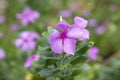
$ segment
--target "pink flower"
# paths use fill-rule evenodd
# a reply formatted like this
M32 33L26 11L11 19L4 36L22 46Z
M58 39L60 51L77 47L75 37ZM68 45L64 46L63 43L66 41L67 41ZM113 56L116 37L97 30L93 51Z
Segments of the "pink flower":
M39 35L38 34L34 32L25 31L20 33L20 38L16 39L15 44L15 46L22 49L22 51L27 52L30 50L31 50L35 49L36 45L35 39L38 39L39 37Z
M4 50L2 49L0 49L0 60L4 59L6 55Z
M60 15L65 18L71 17L72 15L72 11L68 10L62 10L64 11L60 11Z
M95 19L91 19L88 21L88 25L92 27L96 27L97 25L97 20Z
M5 17L4 16L0 16L0 24L1 24L5 22Z
M35 54L29 57L28 58L24 65L25 68L28 68L32 66L33 61L35 61L39 59L40 58L39 54Z
M59 22L56 26L56 30L55 28L49 37L50 46L53 52L59 54L63 53L63 51L68 54L70 54L74 55L76 46L77 39L83 40L88 39L89 32L85 29L83 28L87 26L87 25L86 21L82 18L78 17L75 17L74 25L70 25L64 21ZM77 18L83 19L82 20L82 21L78 19Z
M39 12L31 10L29 7L26 7L23 11L23 12L16 15L17 18L22 20L21 21L21 22L23 26L25 26L32 22L33 22L40 17L40 16Z
M97 47L93 47L89 49L88 52L90 55L89 59L86 61L91 61L91 60L95 61L98 57L99 49Z
M103 26L100 26L96 27L95 33L98 35L102 35L105 31L107 29Z
M12 30L17 30L19 28L19 24L15 23L14 22L11 26Z
M88 10L83 10L82 13L83 16L86 17L90 16L90 11Z
M117 10L117 6L115 4L111 4L110 6L110 10L113 12L115 12Z

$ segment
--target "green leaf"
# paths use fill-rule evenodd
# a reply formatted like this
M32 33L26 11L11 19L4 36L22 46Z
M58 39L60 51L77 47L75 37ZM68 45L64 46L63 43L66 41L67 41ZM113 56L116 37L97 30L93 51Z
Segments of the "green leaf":
M70 61L70 56L69 55L65 55L65 56L61 58L59 62L57 64L59 68L59 69L63 69L69 65Z
M46 80L56 80L54 76L49 76L51 77L47 77Z
M89 48L93 46L94 42L91 41L87 43L78 49L76 50L76 54L74 55L81 55L87 52Z
M71 75L72 73L71 69L72 71L71 67L67 67L63 69L60 71L60 72L59 76L62 77L67 77Z
M89 54L88 53L84 53L86 54L75 56L71 61L72 66L73 65L82 64L85 62L87 62L85 61L89 58Z
M52 26L48 26L48 28L47 29L49 34L51 34L52 30L53 32L53 27Z
M55 71L59 70L53 66L49 66L49 67L40 71L39 73L41 77L46 77L52 75Z

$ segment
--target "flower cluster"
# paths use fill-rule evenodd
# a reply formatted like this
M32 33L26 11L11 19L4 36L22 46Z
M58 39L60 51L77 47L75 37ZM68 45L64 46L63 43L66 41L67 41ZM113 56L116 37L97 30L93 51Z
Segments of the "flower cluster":
M39 12L31 10L29 7L26 7L23 11L22 13L19 13L15 16L19 19L21 19L21 22L23 26L25 26L32 22L33 22L40 17L40 16Z
M15 45L15 46L22 49L22 51L28 52L27 51L35 49L36 45L35 39L38 39L39 37L39 35L38 34L34 32L24 31L25 32L21 32L19 36L21 37L17 39L16 38Z
M54 29L48 39L49 39L50 45L51 48L54 53L59 54L63 53L64 52L68 54L70 54L74 55L75 53L76 44L77 40L83 41L84 40L89 39L89 35L90 35L88 30L86 29L85 29L87 25L87 21L86 20L82 18L77 16L77 17L74 18L74 24L72 25L69 24L65 21L61 21L56 25L56 29Z

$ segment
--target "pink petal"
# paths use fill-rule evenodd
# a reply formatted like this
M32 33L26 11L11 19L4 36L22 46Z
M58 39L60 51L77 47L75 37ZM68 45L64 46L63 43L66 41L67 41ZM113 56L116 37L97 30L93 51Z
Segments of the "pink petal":
M71 29L67 34L67 36L73 38L77 39L83 34L83 30L80 28L78 27L75 27L71 28Z
M30 33L29 31L24 31L20 33L20 37L23 38L28 38Z
M59 22L56 26L56 28L63 32L67 32L69 25L66 21L63 21Z
M40 58L39 54L33 54L33 55L28 57L27 61L25 62L24 67L27 68L31 67L33 62L34 61L38 60Z
M89 61L90 60L94 60L95 61L98 57L99 49L96 47L91 47L88 51L88 52L90 55Z
M31 49L30 48L28 44L29 43L24 43L21 47L22 51L27 52Z
M88 21L82 18L77 16L77 17L74 18L74 26L82 28L85 28L86 27L88 22L86 22Z
M4 50L0 48L0 60L4 59L6 55Z
M16 39L15 44L16 47L20 47L23 43L23 39L19 38L20 39Z
M30 57L33 61L40 59L38 58L40 58L39 54L35 54Z
M27 19L22 19L21 23L22 23L23 26L27 26L29 22Z
M64 39L64 51L68 54L70 54L74 55L75 53L76 44L76 40L72 39L66 39L68 38Z
M61 54L63 51L62 39L56 39L56 41L55 39L53 43L51 43L51 48L54 53Z
M35 49L36 45L36 43L32 40L31 39L28 43L29 48L31 49Z
M38 34L35 32L31 32L31 38L35 39L39 39L40 38L39 34Z
M35 19L38 19L40 16L39 12L35 11L33 11L33 15Z
M32 59L29 57L25 63L24 66L26 68L28 68L32 66Z
M88 30L86 29L81 29L83 30L83 34L81 35L79 39L82 40L90 39L89 38L90 34Z
M16 18L19 19L23 18L22 17L21 14L16 14Z
M60 36L60 32L58 32L58 31L54 29L50 36L48 38L49 42L51 43Z

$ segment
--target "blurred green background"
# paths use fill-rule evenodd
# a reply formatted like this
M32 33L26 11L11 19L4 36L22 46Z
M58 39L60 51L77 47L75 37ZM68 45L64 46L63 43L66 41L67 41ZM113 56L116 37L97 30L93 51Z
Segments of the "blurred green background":
M0 16L5 18L3 19L5 19L2 23L0 19L0 33L2 33L2 37L0 39L0 48L4 49L6 53L6 55L5 59L1 60L0 61L0 80L31 80L26 78L31 77L31 74L25 70L24 66L23 66L27 56L26 54L22 52L14 46L14 42L20 32L26 30L38 32L41 36L41 33L47 30L47 26L55 26L55 25L59 20L60 15L64 17L62 18L66 20L70 23L73 23L73 18L76 16L80 16L88 20L88 26L87 28L90 32L90 40L94 41L95 42L95 46L99 48L100 50L98 59L94 62L90 62L88 66L89 67L84 67L85 71L81 71L80 75L76 77L76 80L120 80L119 75L120 77L120 65L119 60L120 62L120 55L119 57L120 51L120 23L120 0L0 0ZM29 7L33 10L37 10L40 14L40 18L33 23L30 24L25 27L22 26L20 22L16 17L16 13L21 13L25 7ZM12 29L11 25L13 24L15 23L19 24L19 29L15 30Z

